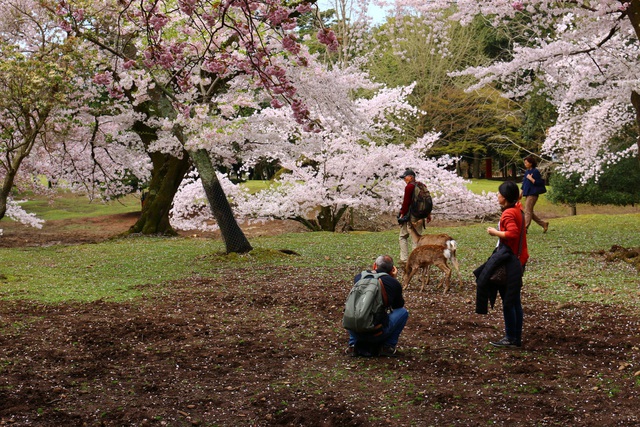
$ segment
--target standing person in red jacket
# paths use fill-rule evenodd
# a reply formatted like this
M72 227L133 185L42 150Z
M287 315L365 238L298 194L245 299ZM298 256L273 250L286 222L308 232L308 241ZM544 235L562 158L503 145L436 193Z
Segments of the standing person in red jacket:
M408 227L408 221L412 221L417 232L421 234L424 228L424 220L419 220L411 215L410 208L413 200L413 196L416 185L415 172L411 169L406 169L400 178L404 180L406 184L402 206L398 216L398 221L400 225L399 241L400 253L399 265L403 268L406 264L410 251L409 250L409 241L410 233ZM431 214L426 219L427 223L431 221Z
M488 234L499 238L499 243L488 260L474 271L477 287L476 314L486 314L489 302L493 308L498 292L501 296L505 328L505 335L502 339L489 343L494 346L506 348L522 346L523 313L521 301L521 293L524 269L529 256L526 237L526 224L519 197L519 187L511 180L500 184L497 198L502 211L498 229L491 227L486 228ZM505 283L500 284L493 282L492 276L499 267L505 267Z

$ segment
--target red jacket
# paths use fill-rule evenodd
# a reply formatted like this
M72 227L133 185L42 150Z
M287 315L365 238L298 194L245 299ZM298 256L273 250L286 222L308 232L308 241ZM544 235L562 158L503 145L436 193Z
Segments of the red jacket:
M404 197L402 207L400 211L400 217L405 216L409 211L413 198L413 194L415 187L415 182L411 182L406 185L404 193Z
M500 230L506 232L505 238L501 239L501 243L509 246L514 254L518 254L521 232L524 228L524 218L522 212L522 206L520 202L517 202L515 206L507 209L502 213L499 224ZM522 265L525 265L529 257L526 236L526 230L524 230L522 237L522 251L518 257Z

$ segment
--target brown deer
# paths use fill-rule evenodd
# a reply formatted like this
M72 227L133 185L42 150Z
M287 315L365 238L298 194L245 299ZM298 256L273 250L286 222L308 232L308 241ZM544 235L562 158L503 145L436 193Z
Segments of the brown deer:
M457 247L457 243L450 235L442 233L440 234L419 234L415 228L414 224L409 220L408 227L412 240L414 249L424 245L443 245L447 246L447 242L453 242L448 245L451 252L450 260L457 274L460 284L462 283L462 279L459 268L459 264L456 255ZM427 283L428 283L430 274L428 266L425 272Z
M421 269L428 269L432 265L437 266L444 274L443 280L439 287L444 286L444 292L448 292L450 287L451 270L448 266L447 261L451 259L452 253L451 247L455 245L455 240L448 240L446 245L438 244L429 244L416 247L411 253L408 258L403 276L403 289L408 289L412 277ZM420 291L424 290L425 284L423 280Z

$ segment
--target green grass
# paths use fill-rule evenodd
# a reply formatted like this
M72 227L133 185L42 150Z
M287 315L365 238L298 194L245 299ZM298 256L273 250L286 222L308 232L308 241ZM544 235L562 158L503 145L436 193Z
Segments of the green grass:
M117 300L130 299L140 295L137 285L158 283L191 275L213 273L210 263L196 259L201 255L222 247L218 242L199 240L186 240L175 238L129 238L94 244L67 246L53 246L42 248L0 249L0 257L3 261L2 273L6 279L0 281L0 298L8 299L23 298L48 302L73 301L91 301L101 299Z
M211 276L224 273L225 269L238 266L257 269L265 265L285 265L311 269L337 269L335 280L345 280L345 269L351 276L370 264L379 253L397 254L397 234L394 230L385 232L329 233L297 233L251 239L255 250L247 255L223 255L224 247L220 241L203 239L169 238L129 238L88 245L56 246L41 248L0 249L4 279L0 281L0 299L25 299L53 302L64 301L121 300L139 297L143 288L137 285L153 284L200 275ZM592 255L594 251L608 249L614 244L629 247L640 247L640 214L606 216L596 215L560 218L553 221L549 233L543 235L540 229L533 229L528 236L531 259L525 277L526 289L546 299L562 302L571 301L589 301L640 306L637 271L626 263L605 263L601 256ZM430 228L431 232L447 232L458 240L461 271L465 280L471 282L473 269L487 258L496 240L486 234L487 223L460 227ZM288 256L281 253L280 248L296 251L300 256Z
M496 193L501 182L501 181L490 180L482 179L472 179L467 186L468 189L477 194L482 194L483 192L488 193L492 192Z
M248 181L242 184L242 186L249 190L250 193L253 194L257 192L265 189L269 187L272 183L272 181L260 180L251 180L253 181Z
M561 204L553 204L547 200L546 195L542 194L539 198L536 204L535 209L536 213L541 214L546 217L556 217L572 215L572 210L570 206ZM597 214L624 213L640 213L640 207L636 206L617 207L613 207L609 205L601 206L594 206L586 204L577 204L576 211L578 215L599 213ZM466 186L469 190L477 194L488 193L497 193L498 188L502 181L496 180L474 179ZM551 188L549 185L547 189Z
M335 280L341 281L369 266L377 254L388 253L396 257L398 250L398 238L396 229L387 232L317 233L297 233L251 239L255 250L245 255L225 255L222 241L209 239L136 237L85 245L0 249L0 299L26 299L46 302L111 300L118 301L137 298L153 285L194 276L215 276L237 266L259 269L263 266L287 266L335 271ZM539 227L533 225L528 236L531 259L525 275L525 289L545 299L561 302L590 301L640 307L639 272L625 262L607 263L594 251L607 250L613 245L640 247L640 213L609 215L597 214L552 218L549 232L544 235ZM497 240L486 234L487 223L455 227L429 227L429 232L446 232L455 237L459 245L458 255L464 280L473 284L472 270L486 260ZM124 204L87 204L68 196L46 208L34 201L32 206L45 218L67 218L139 210L138 201L133 197ZM280 249L294 250L299 256L284 255ZM484 181L475 188L489 187Z
M51 220L58 220L126 213L140 211L140 200L138 196L134 195L130 195L118 200L109 202L95 201L90 201L86 198L82 198L71 193L61 193L56 198L51 201L40 197L24 197L28 200L20 205L28 212L34 213L40 218L46 221Z

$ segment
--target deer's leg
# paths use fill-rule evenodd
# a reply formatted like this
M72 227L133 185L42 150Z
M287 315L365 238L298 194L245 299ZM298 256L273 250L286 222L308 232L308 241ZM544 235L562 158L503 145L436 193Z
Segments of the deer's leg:
M412 268L408 261L404 272L405 276L403 280L404 283L403 288L405 290L409 288L410 283L411 279L413 276L418 270L418 268Z
M454 254L451 259L452 263L453 266L456 272L458 279L458 287L461 288L462 288L462 277L460 272L459 265L458 261Z
M447 266L446 261L438 265L440 269L444 274L443 281L444 289L445 294L449 291L450 285L451 269Z
M428 284L429 284L430 278L430 265L429 265L422 267L423 271L423 274L421 278L421 287L420 292L424 291L425 283ZM426 283L425 280L425 275L426 277Z

